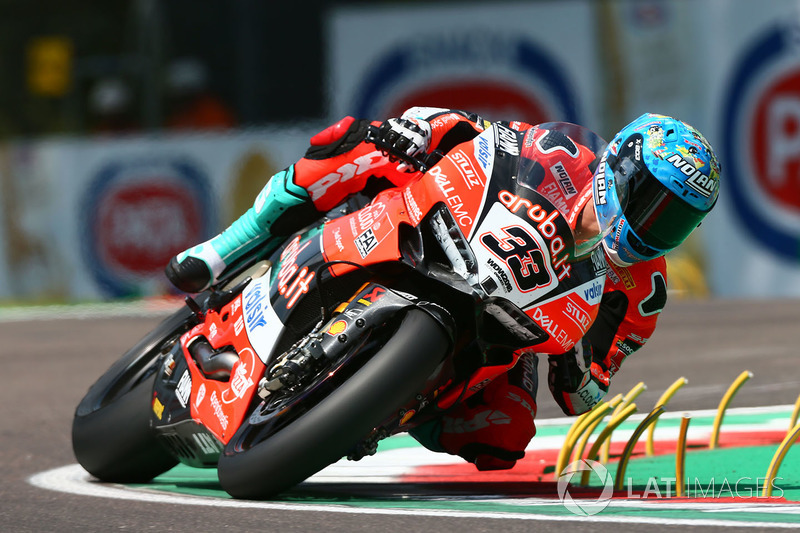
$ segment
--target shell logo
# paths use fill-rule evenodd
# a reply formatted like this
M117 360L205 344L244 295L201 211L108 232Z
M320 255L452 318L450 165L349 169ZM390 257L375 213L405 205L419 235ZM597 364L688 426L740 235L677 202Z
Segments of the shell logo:
M336 336L346 331L347 327L347 322L343 320L340 320L333 323L328 329L327 333L332 336Z

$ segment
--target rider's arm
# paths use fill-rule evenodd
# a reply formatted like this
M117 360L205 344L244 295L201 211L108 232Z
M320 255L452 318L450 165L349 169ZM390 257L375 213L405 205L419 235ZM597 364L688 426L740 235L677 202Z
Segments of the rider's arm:
M563 354L549 356L548 386L554 398L565 414L570 415L581 414L588 411L604 398L607 393L610 379L607 372L595 359L593 347L589 341L584 337L569 351Z
M397 163L392 163L376 146L365 141L367 129L370 125L378 127L381 123L347 117L312 137L306 155L293 165L295 184L305 189L318 212L326 212L340 204L349 196L363 190L370 178L384 179L388 181L387 185L404 185L415 175L397 171Z
M635 264L626 268L614 266L609 268L603 296L598 316L587 335L593 346L595 360L613 377L627 357L641 348L653 333L658 319L667 299L666 260L661 257L650 261Z
M398 166L396 158L391 160L374 145L365 141L367 129L370 125L381 127L381 123L347 117L312 137L309 148L304 157L294 165L294 183L307 191L317 210L323 212L330 210L350 196L363 190L370 178L389 180L387 185L402 186L415 177L416 173L408 174L408 167ZM423 135L426 150L438 150L445 153L457 145L475 137L489 124L474 113L436 108L412 107L398 119L391 119L383 124L385 132L394 135L407 136L411 134L405 121L421 126L413 131Z
M592 408L607 392L611 380L625 359L644 345L655 329L657 319L666 301L666 262L662 257L625 268L610 266L597 318L578 347L565 354L550 357L550 375L548 381L552 394L567 415L581 414Z

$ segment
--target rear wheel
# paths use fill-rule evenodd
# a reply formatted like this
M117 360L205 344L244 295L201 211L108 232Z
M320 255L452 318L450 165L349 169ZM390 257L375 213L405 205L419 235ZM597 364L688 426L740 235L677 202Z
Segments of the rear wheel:
M159 366L162 347L190 328L192 313L185 307L164 321L121 358L92 386L76 409L72 430L73 451L80 465L98 479L111 482L146 482L176 465L178 461L159 444L151 427L152 395L156 372Z
M378 425L420 393L447 353L449 342L444 330L431 316L421 310L411 310L405 317L394 335L348 379L296 419L260 441L251 444L248 440L256 429L246 420L229 443L218 464L219 478L223 488L236 498L260 499L271 496L291 487L341 458Z

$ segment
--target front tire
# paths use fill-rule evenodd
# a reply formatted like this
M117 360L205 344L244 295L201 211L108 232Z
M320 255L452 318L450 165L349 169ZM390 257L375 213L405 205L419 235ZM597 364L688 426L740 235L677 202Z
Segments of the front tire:
M261 499L272 496L295 485L344 456L361 439L367 436L376 426L389 417L421 391L448 352L449 340L442 327L428 314L419 310L412 310L407 314L399 328L389 341L351 377L307 412L263 441L245 450L236 444L248 429L247 419L227 446L218 463L218 472L221 486L234 498Z

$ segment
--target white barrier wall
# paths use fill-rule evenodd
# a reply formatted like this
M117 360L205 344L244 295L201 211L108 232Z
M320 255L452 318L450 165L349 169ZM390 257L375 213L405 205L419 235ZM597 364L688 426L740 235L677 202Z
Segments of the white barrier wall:
M796 1L753 2L738 0L730 2L714 2L716 23L708 38L708 74L706 78L708 120L713 141L721 156L724 184L718 208L708 224L709 277L713 279L715 292L725 296L800 296L800 12Z

